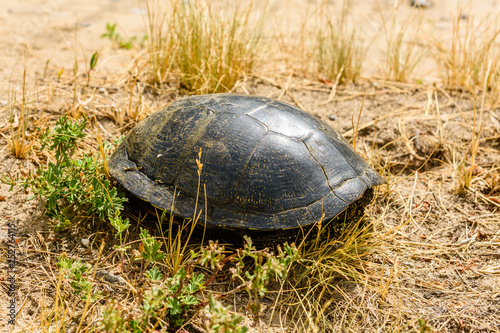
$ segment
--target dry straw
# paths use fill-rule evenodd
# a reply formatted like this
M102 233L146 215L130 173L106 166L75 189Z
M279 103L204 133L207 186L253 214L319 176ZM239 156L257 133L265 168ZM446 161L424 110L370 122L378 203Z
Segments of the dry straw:
M169 8L161 8L158 2L147 3L148 18L147 23L150 36L149 49L151 54L149 80L154 83L165 83L171 73L178 74L181 87L195 94L217 93L230 91L242 76L251 72L260 48L263 21L262 17L257 23L251 16L253 3L246 1L223 7L218 3L202 0L193 1L171 1Z
M367 49L357 23L349 12L348 0L344 0L342 4L341 12L339 17L335 19L332 14L328 9L328 2L322 3L323 7L320 12L320 24L317 32L314 58L318 75L323 80L341 84L355 82L359 77Z

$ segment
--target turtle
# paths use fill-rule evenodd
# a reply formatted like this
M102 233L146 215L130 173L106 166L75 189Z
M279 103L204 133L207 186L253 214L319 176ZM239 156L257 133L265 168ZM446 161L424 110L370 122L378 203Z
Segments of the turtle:
M373 199L373 187L386 183L384 178L367 163L342 136L320 119L292 105L265 97L228 93L185 97L150 115L136 125L128 134L113 153L108 161L110 175L134 196L160 209L184 218L196 218L216 236L229 234L233 242L247 235L266 243L274 243L296 237L321 222L335 227L362 215L365 207Z

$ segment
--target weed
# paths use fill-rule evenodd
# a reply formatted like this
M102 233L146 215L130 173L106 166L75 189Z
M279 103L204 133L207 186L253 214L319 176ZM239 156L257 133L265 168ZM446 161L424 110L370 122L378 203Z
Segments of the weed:
M148 61L149 68L148 77L149 82L163 85L166 81L173 67L174 56L173 55L176 50L177 45L170 28L170 23L169 19L173 14L160 6L160 1L146 1L147 17L146 29L150 39L147 40L147 47L150 54ZM163 35L165 30L167 31L167 36Z
M474 168L474 166L467 167L465 159L462 159L456 166L454 171L455 177L455 193L460 196L462 196L466 193L472 182L475 177L472 171Z
M285 278L290 267L298 258L298 250L292 245L284 244L284 250L278 249L278 254L274 255L266 249L257 251L252 245L252 241L247 237L245 247L228 257L223 256L224 247L219 246L217 242L212 242L198 252L191 251L190 260L179 269L172 277L164 278L157 266L153 265L145 274L151 286L145 293L141 303L139 312L127 317L127 321L118 320L121 316L114 302L110 302L104 309L101 327L108 332L115 332L110 329L121 328L120 332L129 332L150 331L163 327L178 328L185 324L187 320L202 308L208 305L209 313L203 322L209 332L246 332L246 328L238 326L242 322L242 317L230 314L227 308L224 307L216 300L223 297L245 289L250 296L249 308L254 312L257 319L262 309L259 299L267 293L267 285L276 278ZM210 293L207 302L201 296L202 292L214 281L217 274L228 262L234 262L234 267L230 268L233 278L241 282L237 287L225 293L215 296ZM141 235L143 249L141 256L146 259L152 264L163 258L159 249L159 243L150 237L148 232L142 230ZM211 266L215 271L207 280L204 274L193 271L197 263L206 266ZM245 268L248 263L253 263L253 268L249 270Z
M101 35L101 38L106 38L117 45L119 48L123 48L128 50L132 48L135 42L136 44L137 41L137 36L133 36L127 40L128 39L125 39L120 35L116 32L117 24L115 23L112 24L108 22L106 24L106 32ZM145 35L142 39L140 43L142 45L147 39L147 35Z
M99 55L98 52L94 52L91 57L88 71L87 72L87 85L90 86L91 74L91 73L95 68L97 64Z
M360 33L355 24L350 25L348 21L348 8L346 0L344 0L340 18L336 21L330 17L327 10L322 10L322 20L316 36L316 42L314 58L317 70L321 80L344 84L356 81L360 74L361 68L366 52L366 48Z
M427 325L427 324L426 320L422 319L418 319L419 332L422 333L431 332L431 327Z
M140 237L142 241L142 246L141 257L147 260L148 263L153 263L160 260L164 259L165 255L160 249L161 245L161 242L156 241L149 233L146 229L141 229Z
M233 333L243 333L247 332L248 328L244 327L238 326L244 318L244 317L233 314L231 314L229 309L225 307L219 302L215 300L211 293L209 296L209 307L208 312L209 314L207 320L205 321L205 325L208 333L216 333L220 332Z
M74 261L72 259L66 258L64 256L59 258L59 263L57 264L60 269L62 275L67 279L71 280L70 285L73 289L75 294L79 296L83 300L87 300L87 298L90 294L90 301L93 302L102 297L101 293L91 291L92 286L91 282L88 281L91 276L91 268L90 264L81 262L80 260Z
M189 241L199 220L202 210L198 208L199 206L199 195L201 188L201 176L203 165L201 162L202 152L200 148L196 161L198 178L196 203L192 219L185 219L179 224L174 222L174 218L173 214L169 213L168 230L167 234L163 229L167 211L162 211L161 216L158 217L158 228L163 238L167 253L165 263L172 273L175 273L189 261L189 253L188 249Z
M123 314L123 308L118 305L114 300L111 300L107 306L103 307L102 315L100 322L100 329L105 332L109 332L118 333L127 332L127 320Z
M11 191L13 190L15 186L17 186L20 180L21 180L21 176L18 174L13 175L9 173L7 173L7 175L2 176L0 179L0 180L2 183L10 186L9 191Z
M40 166L32 177L28 177L24 183L25 187L30 187L35 195L45 198L46 215L59 221L55 229L60 230L69 226L72 220L83 213L90 214L97 214L100 220L109 219L120 237L130 224L128 219L123 220L120 215L123 205L126 200L123 196L118 194L117 189L111 186L110 181L106 179L103 170L102 159L83 153L80 158L73 158L78 142L85 137L84 129L86 125L86 120L75 122L70 121L65 117L61 117L51 131L47 130L41 135L42 150L46 148L55 154L56 163L50 162L45 166Z
M198 94L225 92L230 91L243 74L249 73L252 69L259 50L262 32L261 24L252 24L250 17L252 3L239 4L227 14L222 12L218 6L212 2L204 0L186 1L175 0L170 2L166 8L162 8L159 1L150 1L146 2L147 15L146 20L147 39L143 39L141 46L146 42L149 54L148 65L148 82L163 85L172 72L179 74L181 86L193 93ZM109 39L120 47L130 49L136 40L135 36L126 42L118 33L116 24L107 23L105 32L101 37Z
M302 327L296 327L300 331L305 330L307 326L313 331L324 331L332 329L331 318L327 318L327 308L338 295L341 285L352 283L354 285L358 283L364 285L370 274L367 270L368 258L375 248L380 239L374 238L371 231L371 226L361 219L356 223L349 224L339 237L334 239L322 235L325 228L321 227L319 234L313 242L304 244L299 248L302 252L294 270L286 281L291 291L285 301L300 304L295 315L299 316L301 309L309 322ZM319 329L317 325L324 325ZM293 317L293 321L298 318Z
M176 38L180 41L175 62L181 74L181 84L190 90L200 94L230 91L242 73L250 71L253 65L260 37L260 31L249 26L249 10L241 13L239 9L228 19L216 14L216 10L209 2L196 1L192 2L181 2L172 23L175 28Z
M234 279L240 280L248 292L250 299L248 307L257 321L264 309L259 301L260 297L264 296L268 291L266 287L271 280L278 278L285 278L287 274L287 270L291 264L299 259L299 254L297 248L293 245L284 244L284 249L278 248L278 254L274 255L266 250L257 251L253 246L251 239L245 235L246 244L244 248L238 251L235 259L236 263L235 268L231 269ZM254 266L252 274L248 271L244 272L245 265L244 258L253 258Z

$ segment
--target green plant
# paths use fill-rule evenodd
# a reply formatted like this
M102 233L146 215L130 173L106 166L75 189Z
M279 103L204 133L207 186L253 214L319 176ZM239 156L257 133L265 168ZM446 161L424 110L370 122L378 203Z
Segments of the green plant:
M199 196L201 188L201 176L203 165L201 162L202 153L201 148L196 159L198 179L196 201L192 219L185 219L179 224L174 222L174 218L173 214L169 214L168 227L168 232L164 232L163 228L167 213L166 211L162 211L161 215L158 219L158 228L163 239L166 250L166 258L164 262L171 272L175 273L189 261L190 246L189 242L196 226L202 213L201 206L199 202Z
M351 329L349 320L358 320L356 311L360 311L349 298L349 293L342 294L343 286L366 286L370 280L376 276L370 269L370 256L384 238L383 235L374 236L371 225L361 218L347 223L340 235L333 237L327 235L328 227L324 225L318 225L318 235L311 241L304 241L299 248L301 252L294 269L289 272L285 288L292 291L282 296L285 302L300 305L291 319L292 323L303 316L314 319L306 323L298 324L297 331L328 331L332 330L345 331ZM332 299L338 300L338 304L350 305L341 311L344 316L335 318L335 324L332 324L332 319L329 315L329 307L332 303Z
M125 39L120 35L116 32L117 24L115 23L112 24L108 22L106 24L106 32L101 35L101 38L106 38L117 45L119 48L123 48L128 50L132 48L134 44L137 40L137 36L133 36L127 40ZM145 35L142 40L141 44L145 42L147 39L147 35Z
M160 260L164 259L165 255L160 249L162 243L155 240L149 233L146 229L141 229L140 237L142 241L142 246L143 250L141 252L141 257L147 260L148 263L153 263Z
M87 72L87 85L90 86L91 74L91 73L95 68L97 64L99 55L98 52L94 52L91 57L89 65L89 68Z
M55 229L60 230L69 226L74 218L83 214L95 214L102 220L108 219L117 231L117 235L121 237L122 232L127 229L130 224L128 220L121 217L120 212L123 208L123 204L127 199L118 193L116 188L112 187L110 181L105 178L103 167L103 156L96 156L81 153L79 158L74 158L78 143L86 136L84 132L86 121L73 122L62 116L51 131L47 129L41 136L42 150L46 148L55 154L55 163L50 162L38 168L33 176L26 178L24 186L29 186L35 195L45 199L46 214L51 218L55 218L58 222Z
M426 320L419 318L417 322L419 327L419 332L422 333L430 332L432 331L430 326L428 326Z
M298 260L298 251L294 246L284 245L284 250L278 249L279 254L275 255L267 249L257 250L253 247L251 239L247 238L245 247L228 257L223 254L225 248L212 241L205 247L198 252L192 251L189 259L172 277L164 278L156 265L145 272L150 286L145 292L139 308L139 312L129 316L127 321L123 322L117 319L121 315L113 302L107 305L104 311L101 326L107 332L115 332L111 329L122 329L116 332L149 332L162 327L178 328L185 324L188 319L202 308L208 305L210 315L204 322L209 332L246 332L246 328L237 325L243 320L240 316L233 315L216 300L239 291L246 290L251 297L250 307L257 319L262 309L259 299L267 293L267 287L269 283L279 277L284 278L292 263ZM233 277L241 282L237 287L225 293L214 296L210 292L208 301L204 301L201 294L214 280L218 272L224 268L229 262L234 262L234 267L230 268ZM161 259L158 242L154 241L144 229L141 236L144 249L141 256L153 263ZM207 280L204 274L193 271L197 264L210 267L216 271ZM248 270L247 265L253 268Z
M166 81L173 67L174 56L173 55L177 48L177 44L171 31L169 18L173 15L166 9L161 7L160 1L146 1L147 19L146 29L149 37L147 41L147 48L149 53L147 78L149 82L163 85Z
M346 0L344 0L340 17L337 21L331 18L328 10L322 10L320 26L317 33L314 57L317 71L322 80L344 84L356 81L360 74L366 51L361 34L357 28L357 24L350 25L348 21L348 8Z
M139 309L139 314L130 318L125 322L120 322L117 318L116 313L117 311L113 303L107 306L103 312L102 327L107 333L109 328L119 327L122 330L116 332L137 332L150 331L161 324L166 322L168 326L179 327L189 318L189 314L193 314L197 310L196 306L202 303L197 294L205 288L202 282L204 278L203 274L192 272L192 266L188 266L188 270L181 268L173 277L167 278L162 282L162 276L157 267L153 267L144 273L152 285L145 293Z
M89 278L91 278L90 271L91 266L87 263L84 263L79 260L75 261L71 259L63 257L59 257L59 263L57 264L60 269L62 275L67 279L71 280L70 285L74 290L74 293L79 296L84 300L86 300L89 295L92 303L101 297L101 293L91 291L92 285L90 281L89 283Z
M196 310L195 306L201 302L199 298L195 296L203 287L202 283L203 275L194 273L187 275L185 270L181 269L177 274L170 278L166 279L163 285L158 284L158 279L152 279L153 285L150 289L146 291L139 310L139 314L129 318L125 321L120 320L121 316L117 315L118 311L113 302L103 309L103 317L101 323L101 328L108 332L114 332L115 329L121 329L115 332L136 332L152 331L162 323L167 323L167 327L171 326L176 327L182 326L191 313ZM149 279L154 273L150 270L145 274Z
M161 309L161 313L168 322L177 327L183 326L187 313L200 303L200 300L196 295L203 287L202 281L204 277L202 274L194 273L187 274L183 267L179 272L172 277L165 280L164 288L155 285L146 293L143 302L143 308L142 317L131 325L141 325L145 326L157 317L157 311ZM151 272L148 276L152 276Z
M2 176L0 179L0 180L2 183L10 186L9 191L12 191L18 184L22 179L20 175L21 174L15 174L14 177L11 173L7 172L7 175Z
M208 311L209 315L205 323L206 328L208 333L243 333L247 332L248 328L243 326L237 326L242 322L244 317L240 316L230 313L230 310L222 305L221 303L215 300L211 293L209 296L209 307Z
M100 329L105 332L121 333L125 332L129 332L127 329L127 321L123 315L123 309L118 306L114 300L111 300L109 304L103 308L101 316L100 325Z
M260 30L249 25L249 11L245 6L246 12L241 12L239 8L228 17L223 17L209 2L199 1L180 2L171 23L176 35L176 39L179 43L175 58L176 68L181 72L181 84L189 90L199 94L226 92L233 88L242 73L249 72L252 68L258 47L258 43L260 39Z
M288 270L291 264L299 259L299 253L295 245L284 244L283 250L278 246L276 255L266 249L257 251L253 245L251 239L245 235L246 244L243 249L237 250L237 255L235 259L236 263L235 267L231 269L232 274L234 279L241 281L240 288L246 289L249 295L250 299L248 307L257 321L263 309L259 299L267 293L267 285L273 280L277 278L285 278ZM253 259L253 268L252 272L245 270L247 258Z

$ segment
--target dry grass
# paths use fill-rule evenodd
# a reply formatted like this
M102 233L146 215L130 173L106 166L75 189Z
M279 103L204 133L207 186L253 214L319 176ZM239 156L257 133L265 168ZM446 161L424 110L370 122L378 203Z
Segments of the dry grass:
M377 3L383 35L385 42L384 46L385 60L381 68L381 72L384 79L391 81L402 82L408 82L412 76L424 53L419 44L421 37L423 13L409 18L400 19L400 2L389 14L385 14Z
M478 20L470 16L463 18L463 13L470 10L473 2L468 2L468 6L458 1L456 11L452 16L452 34L449 39L444 40L435 36L429 40L429 47L437 64L442 81L451 88L462 88L474 93L478 91L487 91L492 106L497 104L500 90L498 79L500 71L500 56L496 49L500 31L496 17L492 16Z
M381 159L391 180L367 215L373 224L373 228L349 229L341 238L303 248L303 259L289 273L289 277L267 295L270 316L263 321L279 331L303 332L348 331L379 331L414 332L430 327L436 331L452 331L463 328L473 331L481 329L498 330L494 322L499 315L493 310L484 318L478 310L487 311L490 297L485 291L486 285L474 286L474 281L487 281L497 274L496 263L480 261L481 255L495 252L498 217L487 210L474 218L474 200L470 200L470 191L477 191L487 197L499 196L495 189L498 184L497 169L475 171L475 181L470 182L462 197L454 195L454 184L443 189L431 187L439 174L452 173L452 167L436 169L432 145L426 150L415 146L414 128L428 126L434 143L441 140L445 151L453 151L453 145L462 140L447 127L441 127L441 119L457 119L451 123L462 126L466 133L470 129L457 108L451 108L443 94L423 92L419 101L420 109L410 109L401 115L406 125L405 130L383 147L375 147L371 153ZM109 297L126 313L132 313L141 300L140 294L145 290L141 280L141 266L133 260L137 236L133 229L123 244L126 248L118 251L113 247L114 241L106 236L107 232L85 227L89 222L82 221L80 226L73 228L74 236L54 235L55 241L35 234L22 241L23 257L38 255L43 262L52 265L57 259L58 237L65 237L69 258L85 257L96 271L104 270L125 280L126 286L95 278L92 290L112 290ZM29 273L29 279L39 281L21 287L22 293L41 293L35 285L43 285L43 304L27 331L72 330L82 321L81 333L99 319L100 306L96 304L85 305L72 292L67 282L59 274L46 268L47 272ZM160 235L164 241L167 258L161 266L164 271L175 272L189 259L188 250L197 248L197 244L189 245L171 226ZM391 169L388 165L397 165L414 153L428 161L429 171L402 173ZM360 121L357 147L362 150L372 139L360 130L366 126L363 114ZM222 282L213 286L219 293L231 288L223 270L220 277ZM339 89L337 99L354 96L361 102L363 95ZM92 257L87 257L79 239L90 239ZM485 142L478 139L475 162L480 162ZM96 260L100 243L103 235L109 245L104 248L101 260ZM238 312L245 301L244 294L235 296ZM476 225L451 223L463 218L471 219ZM390 117L379 120L381 128L388 127ZM491 126L485 126L482 137L491 134ZM368 98L365 113L373 114ZM200 326L199 319L193 318L192 324ZM409 164L406 170L422 166ZM474 302L475 306L468 306L463 300ZM330 92L325 91L321 94L325 99ZM123 103L128 103L128 97L124 96ZM478 178L485 181L480 187ZM191 232L188 224L185 235ZM439 221L450 221L451 225ZM450 227L454 232L449 236Z
M362 66L366 53L366 45L356 22L349 13L348 2L344 0L342 6L340 17L334 19L327 8L320 8L320 14L321 18L320 25L317 32L314 57L317 72L320 78L331 82L344 84L356 81L360 75ZM322 6L328 6L327 1Z
M148 5L148 29L152 37L150 41L151 65L151 81L160 83L165 81L169 73L173 71L180 76L180 83L182 87L195 94L217 93L230 91L244 74L250 73L259 52L263 21L253 22L250 17L252 6L252 2L244 2L224 8L205 0L194 1L172 1L170 8L161 9L157 0ZM221 11L229 11L224 15Z
M18 158L25 158L36 141L35 134L33 133L29 134L29 129L32 125L33 119L33 112L32 103L34 91L31 90L27 81L28 59L28 49L26 49L24 53L23 70L21 89L17 86L15 84L12 77L9 83L9 98L10 122L10 136L9 147L12 154Z
M356 314L352 313L349 305L342 311L341 318L331 318L331 312L340 302L349 300L348 291L356 286L372 290L371 284L378 279L370 259L387 236L373 230L373 226L369 223L363 226L363 220L349 226L340 237L323 241L318 240L307 246L303 246L302 257L287 281L284 288L287 292L277 298L276 304L282 304L281 298L286 306L281 306L281 313L287 313L286 305L295 304L294 309L289 320L294 331L298 332L303 331L318 332L346 330L350 325L351 316Z

